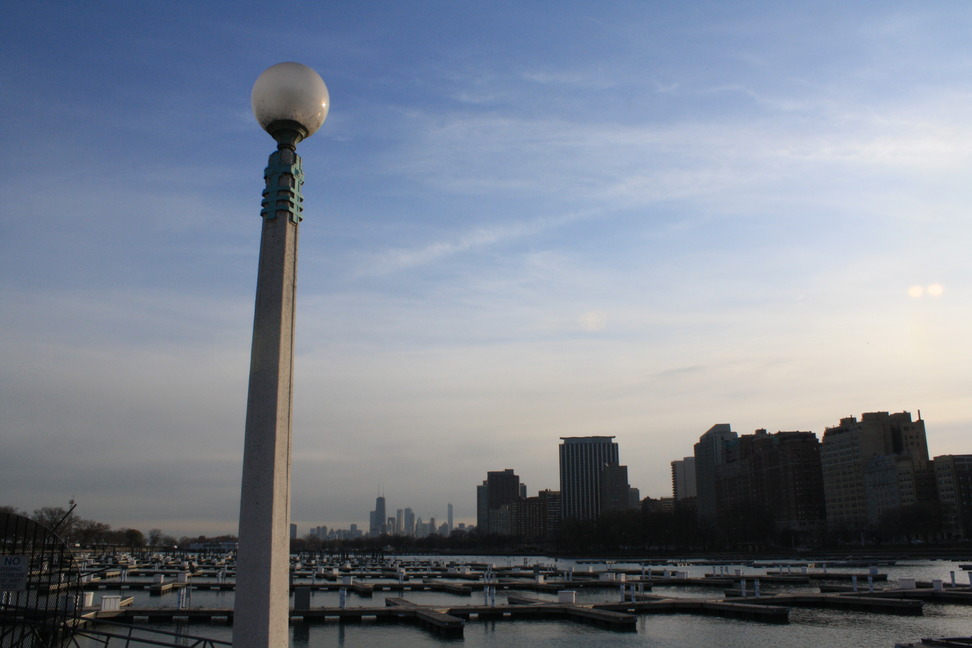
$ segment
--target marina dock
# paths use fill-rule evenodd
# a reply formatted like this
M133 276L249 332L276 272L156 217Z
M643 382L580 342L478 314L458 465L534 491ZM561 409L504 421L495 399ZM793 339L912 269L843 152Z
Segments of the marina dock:
M636 631L640 616L680 614L733 618L757 623L786 624L793 608L821 608L890 615L922 615L924 602L966 605L972 603L971 589L938 583L915 583L915 588L886 588L887 576L872 569L867 573L768 570L765 574L743 573L737 566L716 565L711 573L693 577L679 569L594 567L564 569L549 565L448 564L443 562L386 560L379 565L368 561L293 565L291 583L296 607L290 612L293 623L410 623L446 637L462 637L466 624L489 620L556 619L621 632ZM85 590L148 590L153 597L184 591L234 591L235 572L230 563L210 565L103 566L83 582ZM85 617L92 621L103 618L127 622L233 624L233 609L191 607L181 593L179 607L134 606L131 600L113 610L86 609ZM384 592L383 605L346 606L336 607L310 605L310 592L341 592L367 599ZM430 604L409 599L410 592L438 592L463 598L480 592L482 604L445 602ZM576 602L576 593L585 590L604 591L604 597L616 599L591 602L592 594L584 594L584 602ZM708 591L699 598L668 592L695 588ZM495 593L506 591L506 603L499 602ZM802 591L819 582L819 592ZM763 590L756 596L756 580ZM652 592L664 587L663 595Z

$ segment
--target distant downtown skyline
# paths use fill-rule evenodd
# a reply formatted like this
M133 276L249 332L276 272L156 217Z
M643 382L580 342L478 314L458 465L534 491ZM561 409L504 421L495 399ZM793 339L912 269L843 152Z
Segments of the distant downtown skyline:
M559 447L561 475L558 484L529 491L515 468L495 469L483 472L487 479L477 486L477 517L466 516L459 519L464 527L474 525L494 533L510 533L509 521L492 523L486 512L490 508L539 493L556 491L562 498L565 484L569 487L568 496L558 501L559 513L563 518L595 519L600 514L597 491L601 466L622 463L620 447L613 436L561 437ZM717 489L712 466L724 462L723 449L738 437L731 424L719 423L713 425L689 446L684 457L674 457L669 460L668 492L646 494L627 482L627 466L623 464L623 484L639 499L644 496L654 499L682 499L677 492L676 463L679 470L685 470L685 462L691 462L691 486L682 481L682 488L689 490L693 497L698 492L700 516L712 519L716 516ZM912 424L910 412L891 414L891 421L907 421L906 428L920 429L921 456L929 460L924 419L920 418ZM819 435L812 431L792 431L784 434L810 436L817 445L826 433L837 432L856 421L856 417L843 417ZM371 523L367 526L353 523L366 534L375 535L378 509L386 506L386 497L378 496L375 509L371 513ZM879 412L862 414L862 425L888 414ZM844 515L833 510L835 524ZM755 435L766 434L766 429L758 428ZM953 454L969 454L972 450L970 445L965 451ZM835 495L836 500L843 501L843 497ZM579 493L592 493L583 497Z

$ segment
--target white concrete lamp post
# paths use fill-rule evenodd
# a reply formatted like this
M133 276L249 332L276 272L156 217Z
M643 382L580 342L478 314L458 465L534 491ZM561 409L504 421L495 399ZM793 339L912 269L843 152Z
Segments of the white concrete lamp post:
M289 645L289 544L293 347L298 230L301 218L303 173L295 145L321 128L329 110L329 95L322 78L312 69L290 61L271 66L258 77L252 89L252 109L259 123L278 143L266 169L261 215L263 219L256 297L245 430L233 636L234 648L283 648Z

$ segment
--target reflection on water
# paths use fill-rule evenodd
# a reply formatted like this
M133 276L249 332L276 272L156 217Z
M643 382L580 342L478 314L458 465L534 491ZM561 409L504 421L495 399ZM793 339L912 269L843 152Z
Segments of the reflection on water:
M468 621L463 639L443 639L419 627L404 623L380 623L366 620L360 623L344 624L333 622L317 625L295 624L291 629L291 645L300 648L387 648L394 645L415 648L442 648L447 645L468 648L682 648L705 646L724 648L832 648L891 648L898 642L914 642L923 637L972 636L972 608L956 605L925 604L923 617L901 616L837 610L793 608L788 625L772 625L738 620L677 614L641 616L636 633L618 633L566 620ZM893 566L881 567L880 572L888 574L890 586L900 577L912 577L921 580L941 579L948 582L953 570L960 585L968 585L969 573L960 570L956 561L903 561ZM402 596L419 604L482 604L482 595L474 591L469 597L436 592L410 591L406 592L375 592L373 598L350 596L348 606L383 606L385 596ZM195 591L192 596L191 606L232 608L232 592ZM681 597L723 597L720 588L659 587L653 593ZM231 627L201 624L186 629L192 634L227 640L231 639ZM617 601L620 593L607 590L579 590L578 602ZM174 596L153 597L133 590L137 605L173 606ZM311 606L338 606L338 592L314 592ZM555 596L526 592L497 592L497 603L505 603L507 594L516 593L555 601ZM678 567L695 577L713 571L712 567L690 566ZM737 567L744 574L765 574L765 567ZM787 590L816 591L816 584ZM831 570L860 573L866 569ZM766 587L763 592L780 591ZM159 627L172 630L172 625Z

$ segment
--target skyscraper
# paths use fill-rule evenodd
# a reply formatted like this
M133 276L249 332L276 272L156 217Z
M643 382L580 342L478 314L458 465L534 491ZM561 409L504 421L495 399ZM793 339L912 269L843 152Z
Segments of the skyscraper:
M764 523L772 522L774 531L789 538L791 542L821 542L825 516L822 473L818 440L812 432L786 431L769 434L763 428L750 435L742 435L727 447L723 463L716 468L716 486L718 522L724 532L731 531L736 541L761 540L771 530L755 521L761 517ZM738 525L738 521L749 517L750 524Z
M416 533L416 523L414 511L407 506L404 510L404 534L408 536L414 536Z
M951 537L967 539L972 537L972 455L942 455L934 458L933 464L937 480L937 486L941 507L944 529Z
M694 445L694 456L695 462L698 517L700 524L705 528L714 526L717 522L718 518L716 484L716 468L725 462L726 447L737 439L737 434L732 431L730 424L716 424L700 437L699 442Z
M595 520L600 514L600 475L605 465L619 463L619 449L612 436L593 436L589 437L562 437L562 443L559 448L560 454L561 507L563 519Z
M599 487L600 512L615 511L631 508L631 490L628 480L627 466L609 463L602 468L599 478L600 482Z
M510 507L515 500L519 499L521 494L519 476L514 473L513 469L508 469L501 471L491 471L487 473L486 488L487 516L488 532L503 535L511 535L510 516Z
M477 485L476 493L477 497L477 530L484 534L488 532L488 510L487 483L485 480L481 484Z
M695 462L695 457L686 457L681 460L671 461L673 498L678 501L691 497L696 497L697 493Z
M447 507L447 522L448 526L446 535L450 535L454 528L454 508L452 503L450 502Z
M376 500L375 510L371 512L370 519L370 535L375 536L379 536L387 532L386 525L387 520L386 515L386 505L384 496L378 496Z

